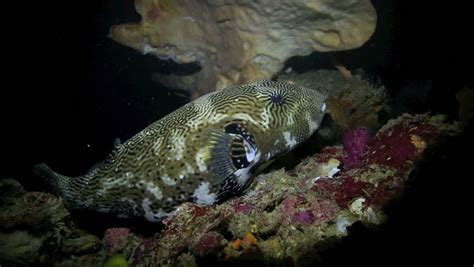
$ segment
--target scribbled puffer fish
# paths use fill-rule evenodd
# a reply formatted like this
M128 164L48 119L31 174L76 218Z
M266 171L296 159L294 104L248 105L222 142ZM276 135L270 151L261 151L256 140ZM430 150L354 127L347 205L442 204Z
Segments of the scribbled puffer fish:
M62 197L67 207L71 209L84 209L116 214L120 217L130 217L143 216L150 221L158 221L166 217L180 204L187 201L192 201L200 205L210 205L228 197L242 192L250 182L255 170L264 163L277 157L290 150L313 134L320 124L326 109L325 98L320 92L290 83L282 83L270 81L261 81L232 87L205 95L187 104L152 124L124 143L116 147L102 165L79 177L68 177L55 173L45 164L36 165L34 169L36 173L46 178L58 195Z

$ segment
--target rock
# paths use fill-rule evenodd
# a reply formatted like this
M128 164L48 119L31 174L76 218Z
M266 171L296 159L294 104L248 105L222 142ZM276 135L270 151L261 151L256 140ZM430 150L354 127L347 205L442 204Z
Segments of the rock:
M0 231L24 227L40 232L46 231L59 225L69 216L69 213L60 199L50 194L39 192L28 192L24 191L21 185L17 181L9 179L4 179L0 181Z
M214 231L210 231L210 232L203 234L192 246L192 251L197 255L202 256L211 253L215 251L221 247L226 244L225 240L220 233Z
M68 258L72 256L86 256L100 248L100 241L97 237L79 229L71 220L69 212L60 199L53 195L41 192L27 192L17 181L10 179L0 179L0 263L4 263L8 266L12 265L16 266L33 265L49 265L53 261L59 265L62 261L62 257ZM85 257L83 263L87 260L93 260L100 257ZM79 264L68 263L64 266L75 266Z
M368 146L371 137L370 133L368 129L364 127L362 127L346 133L343 138L344 150L344 167L348 169L354 167L358 166L361 162L361 157L365 151Z
M109 255L113 255L121 252L125 248L130 231L128 228L122 228L108 228L104 234L104 239L103 239Z
M211 253L223 264L241 260L253 259L266 264L281 263L290 258L293 264L298 265L316 260L318 251L349 234L346 228L357 222L369 225L380 225L386 220L383 208L394 199L401 195L417 161L423 157L426 149L417 149L419 142L424 142L426 146L432 146L441 136L455 134L459 131L459 123L448 124L445 117L406 114L398 118L390 121L373 136L369 136L366 130L355 129L352 135L353 141L344 143L347 147L327 147L299 164L290 172L281 169L260 175L256 180L250 192L231 200L204 209L189 203L183 204L173 217L167 220L164 228L160 235L150 240L148 246L154 248L140 254L139 260L153 259L150 264L177 264L182 256L194 260L186 253L192 253L198 263ZM323 164L335 168L334 164L345 160L344 152L356 150L361 153L358 163L350 168L343 166L338 176L323 175L321 170L315 171ZM416 139L410 138L416 134ZM356 144L361 146L354 149Z
M0 232L0 262L7 263L13 265L29 265L38 262L40 259L40 255L39 251L44 240L42 238L36 237L30 234L26 231L20 231L22 230L9 233L4 233Z
M382 224L386 218L384 208L392 201L403 194L404 189L418 161L424 157L430 147L442 140L442 136L457 135L461 130L460 123L448 123L445 116L414 115L404 114L398 118L391 120L373 136L369 136L366 130L356 129L348 134L342 146L325 147L315 154L306 158L290 171L282 169L260 174L246 193L224 202L208 207L201 207L188 202L181 205L177 211L163 222L163 228L157 227L156 233L150 237L139 237L133 228L116 227L107 229L101 244L97 237L80 230L75 226L60 200L49 194L24 191L17 182L7 179L0 182L0 223L13 222L5 225L0 224L0 262L10 265L102 266L198 266L208 260L216 261L223 265L251 259L255 262L270 265L290 264L298 266L316 262L319 253L351 232L346 229L358 221L368 226ZM347 168L347 153L360 153L357 163Z
M172 89L185 91L186 93L190 93L194 90L196 82L197 76L198 75L191 74L187 75L167 74L156 73L152 75L152 80L159 83L164 86Z
M140 51L144 54L151 54L161 59L170 60L183 64L193 62L199 63L202 68L196 79L196 89L193 93L194 98L211 91L218 90L230 85L270 78L278 72L289 57L300 55L307 55L315 51L336 51L357 48L364 44L374 32L376 23L376 12L369 0L348 0L334 1L322 0L270 1L266 0L256 1L218 0L195 1L135 0L135 7L142 18L140 22L113 26L110 31L110 37L117 42Z

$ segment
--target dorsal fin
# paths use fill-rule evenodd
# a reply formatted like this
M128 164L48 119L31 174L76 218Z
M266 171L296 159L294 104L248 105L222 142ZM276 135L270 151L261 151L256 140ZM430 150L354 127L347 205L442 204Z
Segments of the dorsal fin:
M113 146L115 148L119 148L117 147L121 146L122 142L121 142L120 138L116 138L114 141Z

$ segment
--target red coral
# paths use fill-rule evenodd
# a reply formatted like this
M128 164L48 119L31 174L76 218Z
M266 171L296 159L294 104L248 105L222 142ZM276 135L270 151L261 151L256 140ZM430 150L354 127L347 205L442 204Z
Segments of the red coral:
M247 214L253 209L252 205L245 203L241 203L237 201L235 201L233 206L236 213L240 213Z
M429 124L425 123L416 123L414 122L409 125L409 133L413 135L413 134L417 135L421 137L425 140L429 142L430 142L441 134L441 131L437 128Z
M205 207L201 207L199 206L195 205L193 206L193 210L192 212L194 216L198 217L200 216L204 216L208 210L209 209Z
M367 149L369 142L372 138L372 137L368 129L364 127L365 128L359 128L349 132L345 134L343 138L344 154L344 168L349 169L359 166L361 164L361 160L362 156Z
M369 192L373 187L373 185L369 183L354 180L352 177L345 178L336 194L336 202L341 208L345 208L353 199L362 195Z
M289 196L283 200L282 205L283 209L283 213L286 215L292 214L296 206L296 197L294 196Z
M339 187L338 180L334 179L326 179L322 178L317 180L314 185L311 189L314 191L325 192L333 192L337 191Z
M315 216L315 224L321 224L332 220L333 219L335 214L340 210L338 205L333 202L335 201L318 199L314 201L313 201L311 205L311 208L312 212Z
M397 169L403 169L407 161L414 159L417 151L415 146L412 144L410 136L408 132L402 125L397 125L388 130L383 132L376 137L367 155L366 160L370 163L380 164L396 168Z
M290 195L283 200L282 205L281 204L282 209L281 211L284 215L283 223L286 224L291 222L295 213L297 213L297 208L307 202L305 198L301 196Z
M311 210L303 210L305 211L300 211L293 214L292 218L292 222L294 223L306 225L312 224L315 220L315 217Z
M104 241L109 255L117 254L119 252L123 250L127 243L127 239L130 232L130 229L126 228L110 228L105 231L104 237Z
M380 183L376 186L368 199L367 204L371 206L382 207L399 195L403 192L404 188L404 182L402 179L398 179L394 177L389 177Z
M213 231L214 232L209 232L202 235L199 239L192 247L193 252L198 255L201 256L211 253L215 251L220 247L224 244L223 243L224 239L222 235L218 233Z
M334 146L330 147L325 147L321 149L321 152L314 155L315 161L318 163L327 163L331 158L335 158L341 161L342 161L343 153L341 152L343 152L340 146Z
M340 208L346 208L347 206L353 199L362 195L370 194L370 193L374 186L372 184L360 181L356 181L353 177L349 176L343 176L336 179L319 179L312 188L312 190L317 191L322 197L326 197L334 200Z
M141 265L139 264L143 262L143 258L148 258L152 257L154 251L157 247L157 239L153 237L151 238L143 239L133 252L131 266L136 266Z
M366 189L371 185L368 183L354 180L352 177L347 177L344 181L341 186L341 190L345 195L353 197L353 196L357 196L361 195L364 191L364 189Z
M282 203L283 209L283 213L287 214L285 215L289 215L293 214L296 207L306 202L306 200L303 196L299 196L291 195L284 199Z
M413 136L416 135L428 141L439 134L439 130L432 126L425 123L421 123L417 121L404 121L381 132L374 138L370 144L370 149L364 157L364 161L369 164L379 164L392 167L400 170L404 170L409 162L416 160L419 156L419 152L413 141Z

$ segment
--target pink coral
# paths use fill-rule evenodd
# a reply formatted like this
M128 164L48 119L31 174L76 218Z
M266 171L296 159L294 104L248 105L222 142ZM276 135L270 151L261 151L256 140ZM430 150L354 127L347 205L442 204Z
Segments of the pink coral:
M245 203L243 203L236 201L233 206L236 213L240 213L247 214L253 209L252 205Z
M143 266L144 259L153 257L153 252L157 249L158 245L158 243L156 237L152 237L150 238L142 239L138 245L135 248L131 257L132 261L131 266L136 266L140 264L142 264Z
M379 132L377 136L372 140L370 145L371 147L364 157L364 161L369 164L379 164L392 167L403 171L408 165L408 163L418 159L421 151L419 149L413 141L413 135L416 135L418 140L424 140L428 141L439 134L439 130L429 124L416 121L405 121Z
M192 247L193 252L198 255L202 256L213 252L217 250L217 249L225 244L225 241L222 235L216 232L212 231L202 235L199 239Z
M283 208L282 210L284 214L288 215L293 214L294 211L297 207L305 202L306 202L305 198L301 196L290 195L283 200L282 207Z
M313 213L315 217L315 221L314 224L319 225L326 222L331 221L335 214L340 210L339 206L332 201L330 200L318 199L312 201L311 206L312 213Z
M353 199L363 195L368 192L373 188L372 184L360 181L356 181L353 177L346 177L343 181L338 190L336 194L336 202L341 208L345 208Z
M130 232L130 229L126 228L110 228L105 231L104 237L104 241L109 255L112 255L117 253L123 250L127 243L127 239Z
M342 161L342 152L343 152L340 146L333 146L331 147L325 147L321 149L320 153L315 154L313 157L317 163L327 163L330 159L334 158L339 160Z
M400 195L403 191L405 186L404 183L404 177L389 177L381 182L376 186L368 199L367 205L375 206L379 208L384 206L393 199Z
M202 207L195 205L193 205L193 215L196 216L204 216L206 213L208 209L207 207Z
M344 154L344 166L347 170L358 166L361 164L361 160L363 153L367 150L369 142L372 137L368 129L364 127L362 128L358 128L349 132L345 134L343 138Z
M300 211L293 214L292 218L292 222L295 223L306 225L312 224L315 220L315 217L311 210L303 210L305 211Z
M417 152L416 147L412 144L410 136L403 125L396 125L391 129L379 134L372 144L371 149L368 154L368 162L375 163L393 167L398 169L402 169L403 165L407 163L407 160L413 160Z

